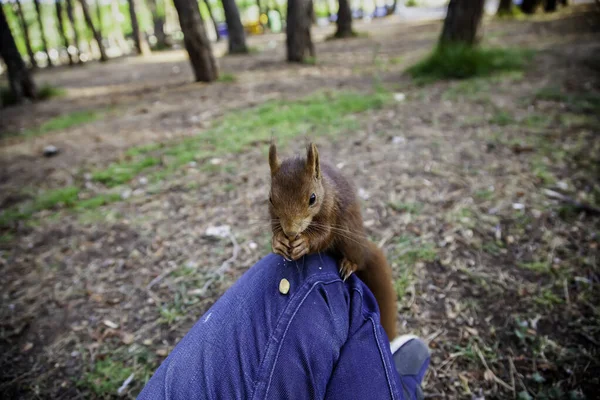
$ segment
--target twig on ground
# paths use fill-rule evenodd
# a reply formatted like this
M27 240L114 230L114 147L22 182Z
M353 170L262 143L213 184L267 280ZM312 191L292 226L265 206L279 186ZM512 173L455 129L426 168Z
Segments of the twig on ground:
M494 373L488 366L483 355L478 347L478 346L475 345L474 347L487 372L488 372L494 381L505 388L513 392L515 391L514 387L512 387L508 384L496 376Z
M509 363L511 379L511 385L513 389L513 398L516 399L516 393L515 374L515 370L513 362L511 357L509 357Z
M155 278L147 285L146 289L149 290L176 269L178 268L178 266L175 262L170 268L168 268Z
M559 200L572 206L578 209L586 212L591 214L600 215L600 208L590 204L582 202L567 196L555 191L548 189L544 189L544 192L548 197Z
M133 379L135 375L134 373L133 373L129 375L129 376L118 389L117 392L118 395L121 395L126 389Z

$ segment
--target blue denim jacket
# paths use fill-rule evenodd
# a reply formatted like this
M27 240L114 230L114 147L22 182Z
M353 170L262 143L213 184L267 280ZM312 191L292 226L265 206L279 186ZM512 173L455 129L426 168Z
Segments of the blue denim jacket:
M353 274L345 283L340 278L335 260L323 254L310 255L296 262L287 262L278 255L270 254L248 270L199 320L162 363L140 394L138 399L403 399L400 378L395 369L386 334L380 324L377 304L370 290ZM279 290L279 283L284 278L290 282L289 292L283 295Z

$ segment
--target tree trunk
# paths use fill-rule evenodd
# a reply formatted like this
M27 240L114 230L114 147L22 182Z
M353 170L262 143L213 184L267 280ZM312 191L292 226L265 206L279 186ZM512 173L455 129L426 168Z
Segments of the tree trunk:
M523 0L521 4L521 9L524 13L529 14L534 14L537 9L539 5L541 0Z
M48 67L52 67L53 65L48 49L48 47L45 33L42 15L41 13L40 0L34 0L35 10L36 8L37 19L41 35L41 38L43 46L44 52L46 53L48 62Z
M68 38L66 34L65 27L63 21L63 16L62 5L61 0L56 0L55 2L56 12L56 16L58 24L59 33L61 37L69 58L69 65L74 65L74 60L73 56L69 51L70 44Z
M142 55L146 55L150 53L149 47L139 28L136 9L136 0L128 0L132 31L133 36L136 50L138 54Z
M442 45L449 43L463 43L469 45L474 45L477 41L477 36L483 13L484 0L450 0L440 39Z
M160 15L158 8L157 0L148 0L148 6L152 15L153 20L154 34L156 38L158 48L166 48L166 37L164 29L165 21L164 15Z
M498 15L507 15L511 13L511 11L513 4L512 0L500 0L497 12Z
M217 42L221 40L221 36L218 28L216 19L214 17L213 10L212 12L212 7L209 0L204 0L204 2L207 8L210 17L214 27L216 40Z
M16 0L16 8L22 30L23 32L25 44L32 68L37 68L37 64L34 53L32 49L31 44L29 33L29 27L25 19L20 0Z
M67 10L67 14L71 27L72 27L74 40L75 41L76 57L77 63L81 63L80 52L79 46L80 42L78 31L76 25L74 15L74 10L72 0L66 0Z
M180 23L181 29L184 35L184 43L190 59L195 76L196 81L210 82L218 79L218 69L212 51L211 44L207 36L202 18L199 11L198 3L194 0L173 0L174 5L177 12Z
M310 34L310 30L312 18L312 0L288 0L288 5L286 21L286 34L287 60L290 62L304 62L307 50L312 58L315 54L314 49Z
M337 23L337 30L334 37L341 38L345 38L355 36L352 27L352 17L350 5L348 0L338 0L339 3Z
M119 47L123 53L129 53L130 49L124 37L122 29L121 24L117 22L116 24L113 24L113 32L116 38ZM111 14L114 21L118 21L120 13L119 9L118 0L111 0Z
M235 2L235 0L222 0L223 7L227 26L228 36L228 45L229 53L235 54L236 53L247 53L248 51L246 44L245 34L243 26L240 18L239 11Z
M0 6L0 56L4 61L7 67L9 86L16 103L20 103L25 97L33 99L37 98L37 90L35 84L28 71L17 48L16 44L5 15L3 7Z
M557 7L557 0L545 0L545 6L544 8L545 12L552 12L556 11Z
M386 15L391 15L395 14L397 7L397 0L394 0L392 5L386 9Z
M108 60L102 40L102 38L96 28L94 27L88 5L86 0L80 0L80 4L81 4L85 20L88 27L92 32L94 38L97 43L101 55L100 60L102 63Z

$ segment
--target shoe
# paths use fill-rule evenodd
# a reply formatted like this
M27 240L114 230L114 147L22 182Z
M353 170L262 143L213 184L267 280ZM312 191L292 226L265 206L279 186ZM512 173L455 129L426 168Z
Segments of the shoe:
M396 370L400 377L406 399L412 399L421 400L425 398L422 389L421 384L430 362L430 351L427 345L421 339L414 335L403 335L396 338L390 343L390 347Z

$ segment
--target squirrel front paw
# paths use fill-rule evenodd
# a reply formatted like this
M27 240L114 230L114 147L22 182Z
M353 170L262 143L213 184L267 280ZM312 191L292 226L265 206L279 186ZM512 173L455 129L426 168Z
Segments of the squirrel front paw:
M273 234L272 241L272 245L273 253L280 255L287 260L291 260L290 251L290 244L287 238L282 232L278 232Z
M343 259L342 259L339 271L344 281L347 280L350 275L358 270L358 266L357 264L352 262L345 258Z
M310 246L308 238L306 235L301 234L297 239L290 243L290 255L292 260L297 260L308 253L310 249Z

